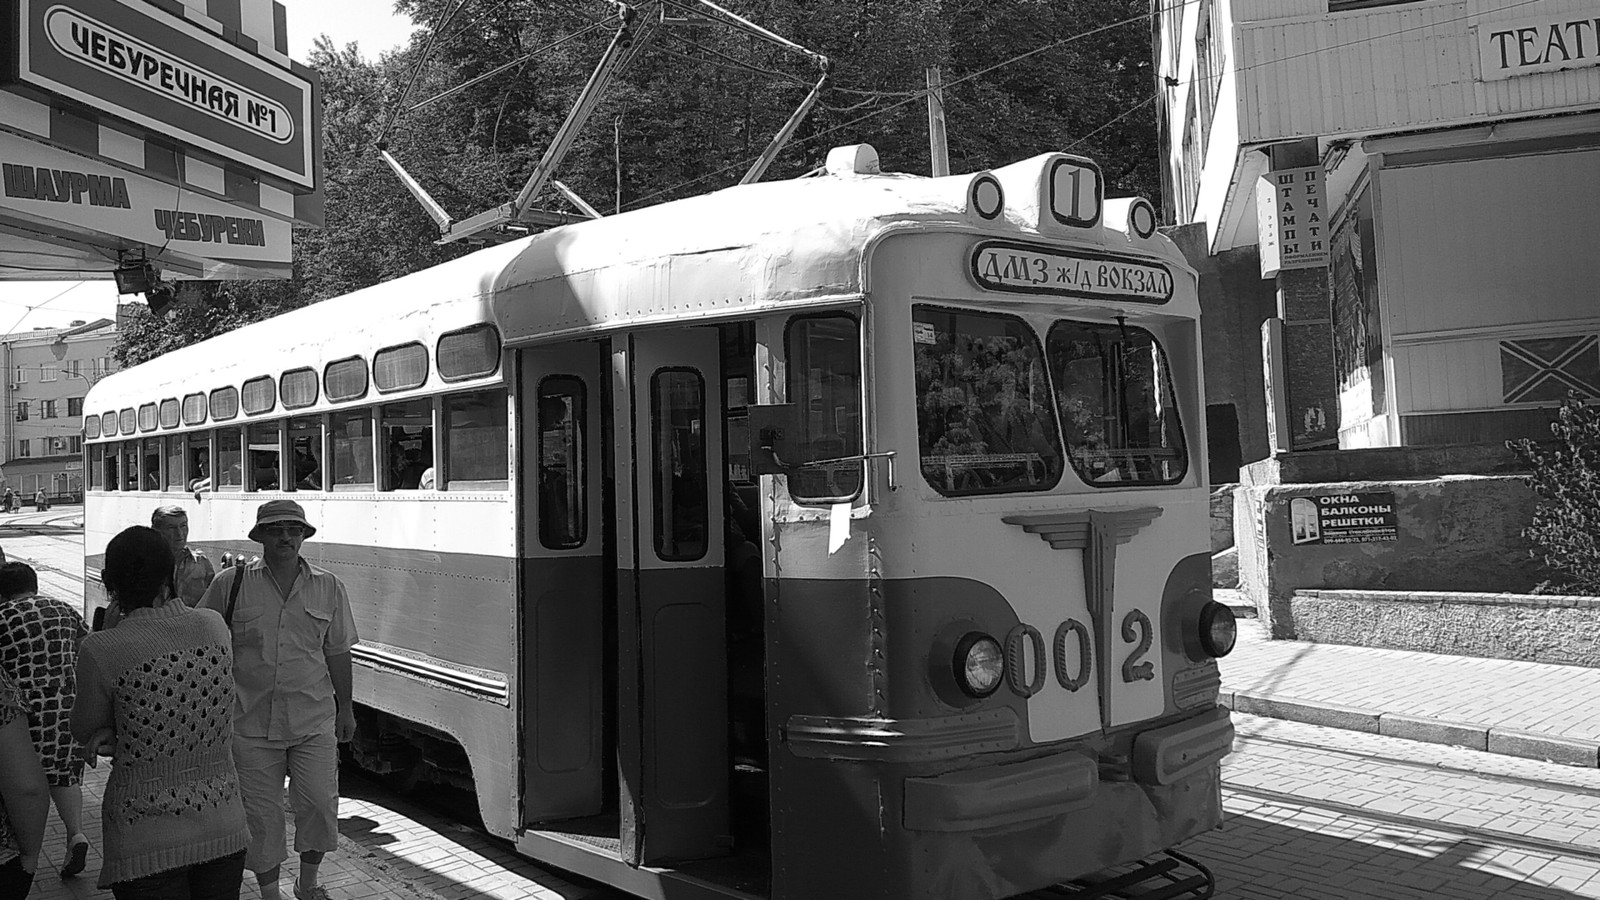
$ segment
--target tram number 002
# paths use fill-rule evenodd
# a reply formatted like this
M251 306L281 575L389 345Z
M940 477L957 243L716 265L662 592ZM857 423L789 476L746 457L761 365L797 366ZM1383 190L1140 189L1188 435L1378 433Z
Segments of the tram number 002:
M1089 628L1076 619L1068 619L1057 628L1050 646L1051 666L1045 666L1046 647L1042 633L1031 625L1019 624L1008 633L1005 643L1006 678L1011 691L1024 698L1029 698L1043 689L1048 674L1053 672L1058 685L1073 693L1088 683L1092 673L1092 644ZM1120 631L1124 641L1135 646L1121 665L1122 681L1129 683L1154 679L1154 664L1142 660L1152 647L1154 635L1153 625L1145 612L1135 609L1122 620ZM1068 657L1069 646L1075 644L1078 652L1076 672L1071 669ZM1033 662L1031 678L1027 666L1030 649Z

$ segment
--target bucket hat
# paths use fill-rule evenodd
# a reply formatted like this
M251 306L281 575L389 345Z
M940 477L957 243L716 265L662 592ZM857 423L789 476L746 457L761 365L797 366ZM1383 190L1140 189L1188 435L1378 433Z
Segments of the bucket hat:
M316 533L316 529L307 521L303 508L296 502L284 499L265 501L257 510L256 523L247 536L252 541L261 542L260 532L263 526L284 522L295 522L305 527L305 537L309 538Z

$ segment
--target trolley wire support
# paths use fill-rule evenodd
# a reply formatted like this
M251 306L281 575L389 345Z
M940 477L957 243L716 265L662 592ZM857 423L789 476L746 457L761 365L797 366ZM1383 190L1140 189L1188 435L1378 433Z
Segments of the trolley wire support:
M1211 899L1215 890L1215 878L1207 867L1194 858L1175 850L1166 850L1156 856L1109 869L1062 884L1025 894L1020 900L1058 900L1065 897L1074 900L1203 900Z
M831 65L826 56L807 49L706 0L643 0L635 5L616 0L618 25L611 42L545 152L513 200L457 222L448 213L388 150L387 136L395 123L398 110L390 116L376 144L381 157L440 229L439 245L465 240L490 241L512 237L538 227L551 227L600 217L599 211L553 177L585 123L590 118L612 80L635 60L658 27L689 24L691 19L668 17L668 6L683 13L698 12L712 23L732 27L816 61L822 73L816 84L739 183L744 185L760 179L829 85ZM580 212L566 213L532 208L533 199L550 183ZM526 62L526 58L506 64L467 83L475 83ZM465 88L463 84L422 103L418 107ZM468 1L462 0L445 19L446 24ZM432 48L438 29L423 53L425 58ZM400 102L404 102L413 85L408 84Z

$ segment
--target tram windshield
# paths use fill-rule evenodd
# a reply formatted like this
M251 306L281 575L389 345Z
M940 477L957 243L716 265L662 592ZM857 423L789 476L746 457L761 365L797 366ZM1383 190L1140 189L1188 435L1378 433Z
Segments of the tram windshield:
M1092 485L1165 484L1180 481L1187 472L1187 458L1169 366L1162 348L1150 331L1130 325L1059 321L1051 328L1047 341L1047 351L1070 461L1081 478Z
M1062 468L1060 446L1044 359L1036 336L1025 322L1015 317L917 306L913 320L921 472L930 485L949 496L1045 490L1057 484Z

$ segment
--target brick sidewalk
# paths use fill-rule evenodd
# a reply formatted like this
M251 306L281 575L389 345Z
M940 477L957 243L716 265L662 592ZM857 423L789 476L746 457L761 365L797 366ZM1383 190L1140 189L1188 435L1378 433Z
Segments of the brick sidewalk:
M470 897L497 900L579 900L601 892L597 887L574 884L516 855L505 844L392 796L359 778L344 777L340 807L340 848L323 861L320 880L334 900L456 900ZM88 869L78 877L63 880L58 874L67 836L52 809L41 864L28 900L105 900L112 892L95 888L101 865L100 804L108 768L104 762L98 769L86 770L84 787L85 825L91 841ZM284 863L280 887L285 900L290 899L298 862L292 856ZM241 898L258 897L252 876L246 872ZM287 830L292 848L293 821Z
M1240 640L1232 654L1221 661L1223 702L1239 711L1593 767L1600 765L1600 669L1267 639L1259 621L1240 620Z

